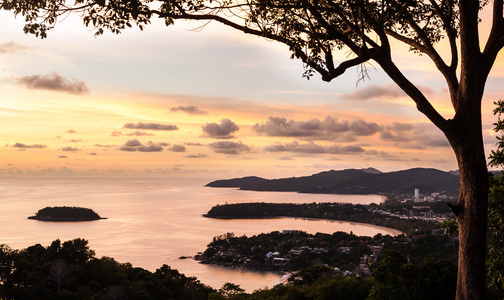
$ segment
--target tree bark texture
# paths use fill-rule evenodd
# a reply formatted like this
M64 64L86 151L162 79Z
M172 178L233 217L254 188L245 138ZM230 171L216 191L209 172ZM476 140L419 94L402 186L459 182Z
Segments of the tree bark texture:
M449 121L451 130L446 134L455 153L459 167L460 177L460 188L458 204L452 208L459 225L459 246L457 292L456 300L477 300L485 298L485 287L486 269L485 264L487 228L488 176L484 149L483 145L480 110Z

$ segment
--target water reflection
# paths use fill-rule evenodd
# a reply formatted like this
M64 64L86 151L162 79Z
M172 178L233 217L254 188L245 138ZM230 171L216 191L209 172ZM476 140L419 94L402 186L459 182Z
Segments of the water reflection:
M210 180L164 179L4 179L0 185L0 214L3 220L1 242L18 249L27 247L37 243L47 246L55 239L68 240L76 238L86 238L99 257L107 256L153 271L165 263L188 276L195 276L203 282L217 288L226 282L234 282L249 291L270 286L281 278L281 274L255 272L238 269L229 269L201 264L191 259L180 260L179 256L193 256L199 251L203 251L214 236L230 232L240 235L253 235L265 232L297 229L311 233L343 231L372 236L378 233L390 233L387 229L354 223L285 218L265 220L218 220L201 217L214 205L229 203L262 202L287 203L330 202L368 203L381 201L380 196L321 195L290 193L241 191L233 189L209 188L202 186ZM27 220L28 216L47 206L78 206L90 208L108 219L90 222L74 223L55 223Z

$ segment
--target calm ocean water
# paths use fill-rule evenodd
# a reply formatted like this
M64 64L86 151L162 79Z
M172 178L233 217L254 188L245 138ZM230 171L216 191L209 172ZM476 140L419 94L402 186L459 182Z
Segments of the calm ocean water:
M98 257L109 256L120 262L129 262L136 266L153 271L164 264L171 266L187 276L195 276L202 282L218 289L226 282L234 282L249 291L270 286L280 279L283 274L265 273L231 269L200 264L192 259L179 259L180 256L192 256L204 249L214 236L230 232L240 235L251 235L278 230L293 229L306 231L310 233L343 231L372 236L378 233L395 233L387 229L359 224L343 222L313 221L297 219L252 220L215 220L202 217L213 205L229 203L258 202L293 203L320 202L378 203L382 198L372 195L318 195L276 192L257 192L203 187L211 180L199 179L105 179L41 178L32 179L2 178L0 182L0 213L2 224L0 235L0 244L6 244L15 249L21 249L39 243L47 247L55 238L64 241L76 238L88 239L91 248L95 250ZM52 223L26 219L45 206L78 206L91 208L107 220L74 223L70 222Z

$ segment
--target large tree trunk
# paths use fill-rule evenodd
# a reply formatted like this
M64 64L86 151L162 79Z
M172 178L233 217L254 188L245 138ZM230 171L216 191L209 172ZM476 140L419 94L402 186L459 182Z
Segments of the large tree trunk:
M460 188L458 204L452 207L459 225L459 246L457 292L456 299L461 300L473 299L478 300L485 299L485 284L486 272L485 261L487 228L488 178L487 169L482 137L481 119L478 112L473 111L472 116L466 115L452 120L451 129L447 135L457 159L460 173Z

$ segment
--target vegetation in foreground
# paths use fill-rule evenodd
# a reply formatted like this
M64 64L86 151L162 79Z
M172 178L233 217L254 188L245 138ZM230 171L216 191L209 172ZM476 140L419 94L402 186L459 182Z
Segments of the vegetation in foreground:
M5 245L0 245L0 298L25 300L38 299L169 299L192 300L207 299L209 294L215 290L203 284L193 277L187 277L165 264L154 272L135 267L128 263L120 263L109 257L96 258L93 250L89 249L87 240L81 239L75 239L63 243L59 240L55 240L47 247L37 244L22 250L14 250Z
M284 283L271 288L247 293L237 285L229 282L217 291L193 277L188 277L165 265L153 272L124 263L120 263L109 257L96 258L93 250L89 249L87 240L76 239L62 243L59 239L54 241L47 247L37 244L22 250L14 250L5 245L0 245L0 299L140 299L206 299L215 300L230 299L241 300L282 299L289 300L303 299L310 300L333 299L358 300L399 299L403 300L414 299L453 299L455 292L457 268L453 262L428 258L411 261L402 253L401 247L394 249L385 249L370 276L344 276L334 268L326 266L319 259L311 260L309 267L301 269L295 273ZM495 289L489 289L487 299L501 299L504 294ZM382 235L382 239L391 238Z

